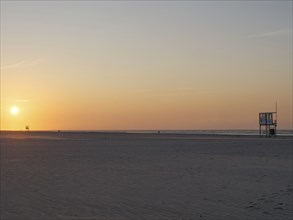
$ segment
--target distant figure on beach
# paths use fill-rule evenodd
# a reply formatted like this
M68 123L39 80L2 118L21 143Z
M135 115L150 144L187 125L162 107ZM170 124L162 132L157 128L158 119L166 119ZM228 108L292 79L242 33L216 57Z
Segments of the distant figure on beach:
M26 131L30 131L28 124L27 126L26 124L25 129Z
M158 134L160 134L160 130L159 129Z

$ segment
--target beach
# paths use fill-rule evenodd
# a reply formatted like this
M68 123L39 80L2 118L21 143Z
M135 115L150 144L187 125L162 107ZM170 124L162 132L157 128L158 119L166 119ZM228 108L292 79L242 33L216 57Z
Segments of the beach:
M293 218L292 183L292 137L261 138L257 136L202 135L180 134L145 134L94 132L1 132L1 220L18 220L97 219L127 220L132 219L171 219L234 220L288 220Z

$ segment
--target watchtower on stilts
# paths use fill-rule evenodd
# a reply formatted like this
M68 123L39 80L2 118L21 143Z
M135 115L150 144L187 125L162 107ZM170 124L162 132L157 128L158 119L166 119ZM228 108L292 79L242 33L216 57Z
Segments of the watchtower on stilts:
M259 113L259 135L262 136L270 137L278 135L277 134L277 102L276 105L276 111L274 112L263 112Z

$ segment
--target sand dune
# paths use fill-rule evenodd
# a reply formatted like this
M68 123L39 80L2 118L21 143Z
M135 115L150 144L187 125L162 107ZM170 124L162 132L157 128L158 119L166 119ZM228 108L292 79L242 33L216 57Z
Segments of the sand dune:
M189 219L216 220L281 220L292 219L292 137L271 138L195 135L155 134L100 133L48 132L1 132L1 220L58 219Z

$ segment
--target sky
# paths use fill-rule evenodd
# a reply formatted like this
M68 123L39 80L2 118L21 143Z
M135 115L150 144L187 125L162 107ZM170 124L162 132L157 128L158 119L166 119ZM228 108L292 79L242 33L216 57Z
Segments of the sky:
M109 130L190 129L194 130L211 129L258 129L258 112L275 111L275 103L278 102L278 129L292 129L292 1L109 1L1 1L1 130L24 130L27 124L33 130Z

